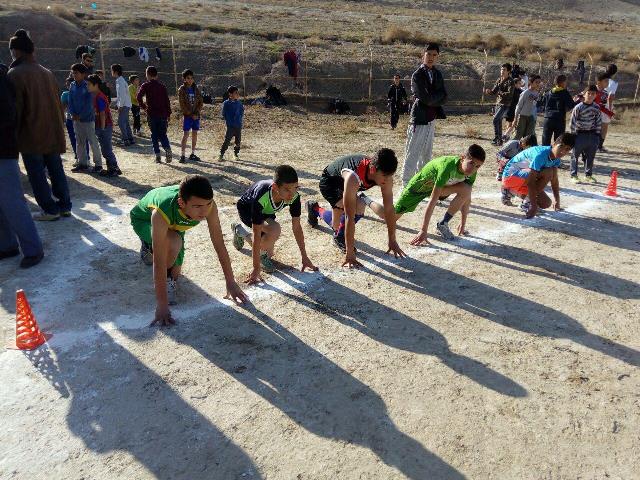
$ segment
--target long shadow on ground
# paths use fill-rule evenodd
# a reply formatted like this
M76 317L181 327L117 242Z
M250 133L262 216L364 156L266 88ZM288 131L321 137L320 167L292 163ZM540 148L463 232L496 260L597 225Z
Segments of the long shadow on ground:
M617 343L588 332L579 322L565 314L529 299L514 295L489 285L442 268L410 258L402 259L402 269L386 262L375 263L384 271L371 273L400 287L435 298L486 319L525 333L552 338L565 338L634 366L640 366L640 352L629 347ZM362 249L371 256L383 256L384 252L373 247L367 246ZM464 293L468 291L473 293L473 301ZM443 289L443 285L450 286ZM409 276L411 280L405 280Z

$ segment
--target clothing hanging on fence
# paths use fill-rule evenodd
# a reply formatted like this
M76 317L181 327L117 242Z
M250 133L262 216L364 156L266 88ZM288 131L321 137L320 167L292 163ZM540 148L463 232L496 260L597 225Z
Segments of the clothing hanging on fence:
M298 74L298 58L295 51L291 49L285 52L283 56L283 61L287 67L289 76L297 78Z
M149 53L147 48L145 47L139 47L138 50L139 57L141 61L143 61L147 63L149 62Z
M161 61L161 54L160 49L156 47L155 50L156 54L155 57L158 62Z
M122 48L124 57L128 58L131 57L135 56L137 52L136 52L135 48L128 46L126 46Z
M90 46L86 45L80 45L76 47L75 53L76 59L79 59L84 53L88 53L93 56L95 54L96 50L96 49Z

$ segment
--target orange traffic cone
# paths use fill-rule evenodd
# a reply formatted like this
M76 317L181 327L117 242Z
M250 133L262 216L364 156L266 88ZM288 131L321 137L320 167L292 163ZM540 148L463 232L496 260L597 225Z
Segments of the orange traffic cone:
M43 344L46 340L45 336L40 330L23 290L16 291L16 347L21 350L32 350Z
M613 169L611 176L610 181L604 193L605 195L614 197L617 196L617 171Z

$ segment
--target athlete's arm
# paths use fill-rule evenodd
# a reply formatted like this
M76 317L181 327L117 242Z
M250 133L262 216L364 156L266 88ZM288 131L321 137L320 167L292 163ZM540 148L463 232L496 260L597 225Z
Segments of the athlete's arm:
M305 244L304 235L300 220L300 217L292 217L292 230L301 254L301 258L302 262L301 271L304 272L307 268L312 271L317 271L318 269L310 260L307 255Z
M357 209L357 192L359 188L359 182L353 172L343 172L344 183L343 196L343 202L345 221L345 235L346 253L345 264L350 262L356 267L358 263L355 259L355 252L354 248L355 240L355 217Z
M428 231L428 227L432 215L439 198L442 191L442 187L435 186L432 192L428 203L425 212L422 226L421 231L411 242L412 245L429 245L428 237L427 233Z
M387 253L393 252L393 253L396 258L401 257L405 257L406 255L399 246L396 239L396 215L393 203L393 183L391 179L383 185L381 187L382 198L384 210L384 216L388 232L388 248Z
M230 259L224 241L219 219L217 207L213 200L211 209L207 217L208 226L210 237L219 260L225 278L227 291L225 297L236 302L242 303L248 299L246 295L241 289L234 278Z
M260 252L261 253L262 224L252 224L252 261L253 269L245 281L251 285L263 281L260 275L261 273Z
M153 323L158 323L163 326L173 323L168 305L167 288L167 270L169 267L167 263L168 239L168 225L158 210L154 208L151 217L153 255L153 275L156 298L156 309L155 318Z
M554 198L553 208L557 211L561 210L560 203L560 191L558 175L558 170L555 166L553 169L553 173L551 181L551 186Z

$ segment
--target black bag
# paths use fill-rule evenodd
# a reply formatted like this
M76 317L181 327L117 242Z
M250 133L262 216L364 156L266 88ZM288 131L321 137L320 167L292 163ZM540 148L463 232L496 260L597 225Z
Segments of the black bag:
M351 111L349 104L341 98L336 98L329 101L329 112L337 114L345 114Z
M266 98L269 103L274 106L283 106L287 104L286 100L278 88L272 85L270 85L266 90Z
M126 46L122 48L124 57L128 58L131 57L135 56L137 54L137 50L135 48L128 46Z
M207 93L206 94L205 88L201 88L201 91L203 99L203 103L206 104L210 105L213 104L213 100L211 95Z

